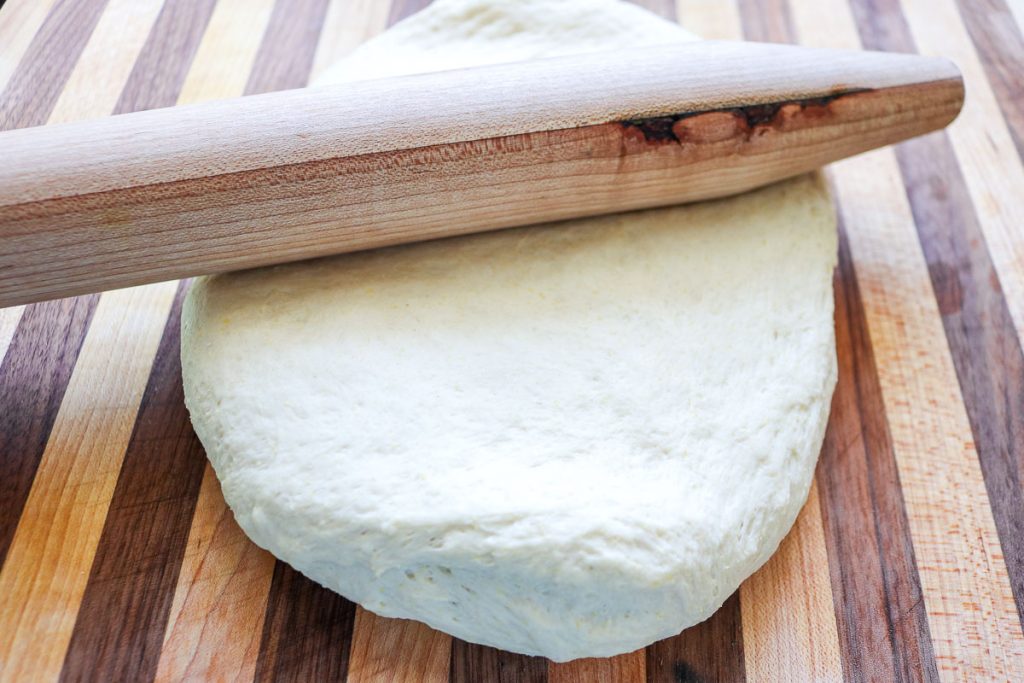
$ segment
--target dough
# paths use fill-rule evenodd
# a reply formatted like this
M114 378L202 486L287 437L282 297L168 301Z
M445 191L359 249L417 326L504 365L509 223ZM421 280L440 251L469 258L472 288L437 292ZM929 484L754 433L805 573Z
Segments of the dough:
M806 499L836 378L831 287L836 245L832 207L818 176L807 176L729 200L493 233L200 279L188 294L182 317L182 359L186 402L237 521L252 539L308 576L379 614L417 619L466 640L560 661L632 651L707 618L775 549ZM667 39L688 39L688 34L642 10L613 0L442 0L366 45L327 77L337 79Z

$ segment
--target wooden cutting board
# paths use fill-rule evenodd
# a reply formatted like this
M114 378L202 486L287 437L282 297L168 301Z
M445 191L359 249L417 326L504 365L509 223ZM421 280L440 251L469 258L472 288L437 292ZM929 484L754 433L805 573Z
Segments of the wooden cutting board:
M179 306L187 284L170 283L0 311L0 680L382 680L529 681L1024 680L1024 238L1024 7L1019 0L647 0L642 4L706 36L944 54L958 61L967 81L968 104L949 131L838 164L829 171L842 224L840 264L835 281L840 380L814 486L799 520L777 554L705 623L634 654L560 665L460 642L415 623L379 618L315 585L246 541L227 511L182 403L178 349ZM376 0L7 0L0 11L0 130L301 86L309 76L424 3Z

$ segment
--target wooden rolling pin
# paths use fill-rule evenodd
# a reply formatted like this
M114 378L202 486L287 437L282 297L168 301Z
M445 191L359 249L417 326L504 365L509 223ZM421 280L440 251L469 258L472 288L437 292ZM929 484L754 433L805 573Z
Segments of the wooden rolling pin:
M828 162L941 128L954 119L963 102L963 84L956 66L943 59L881 53L821 50L754 43L701 42L625 52L585 55L268 94L0 134L0 306L472 232L712 198L737 193L822 166Z

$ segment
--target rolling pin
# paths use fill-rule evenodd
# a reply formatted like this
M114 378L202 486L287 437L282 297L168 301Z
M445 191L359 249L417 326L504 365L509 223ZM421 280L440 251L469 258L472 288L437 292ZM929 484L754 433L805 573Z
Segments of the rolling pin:
M956 67L945 59L883 53L823 50L768 44L706 41L622 52L590 54L267 94L1 133L0 145L0 306L501 228L723 197L814 169L835 160L941 128L953 120L964 102L963 82Z

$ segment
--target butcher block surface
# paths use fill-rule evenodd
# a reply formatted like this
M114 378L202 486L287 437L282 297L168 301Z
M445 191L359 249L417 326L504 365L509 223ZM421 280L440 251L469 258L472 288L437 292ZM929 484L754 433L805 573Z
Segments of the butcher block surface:
M299 681L759 681L860 680L1024 681L1024 195L1024 4L1019 0L646 0L641 4L707 37L947 55L965 75L968 104L949 130L836 164L827 171L840 218L840 264L835 277L839 379L829 426L809 501L776 555L708 621L640 651L609 659L557 664L462 642L413 622L380 618L313 583L249 542L234 523L183 406L179 358L179 313L187 283L168 283L0 310L0 681L290 680ZM363 41L427 3L411 0L6 0L0 8L0 131L297 87Z

